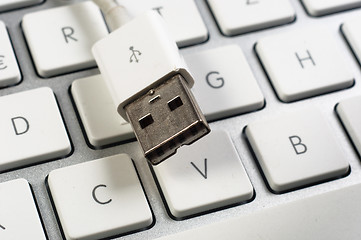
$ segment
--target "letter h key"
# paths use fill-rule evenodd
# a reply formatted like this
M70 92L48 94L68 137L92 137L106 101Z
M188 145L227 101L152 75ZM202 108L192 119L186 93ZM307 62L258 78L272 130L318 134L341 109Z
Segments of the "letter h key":
M345 56L343 52L339 50L339 45L336 41L333 35L322 29L313 27L302 30L264 37L258 41L255 48L261 62L280 100L286 102L290 102L334 91L352 86L354 82L354 77L349 66L345 62Z

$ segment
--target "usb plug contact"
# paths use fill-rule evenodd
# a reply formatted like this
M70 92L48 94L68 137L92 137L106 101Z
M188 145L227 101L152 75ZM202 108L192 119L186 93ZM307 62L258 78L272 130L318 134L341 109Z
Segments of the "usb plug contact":
M184 79L179 73L158 86L150 90L144 95L137 99L133 102L125 106L126 113L132 125L137 138L141 145L145 156L152 164L157 164L175 153L177 148L184 144L190 144L196 140L207 134L210 130L208 125L193 96Z

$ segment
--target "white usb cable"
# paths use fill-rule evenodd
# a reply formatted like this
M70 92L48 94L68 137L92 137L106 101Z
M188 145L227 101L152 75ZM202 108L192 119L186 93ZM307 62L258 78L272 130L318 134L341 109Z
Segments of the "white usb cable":
M115 1L117 0L93 0L98 6L101 10L102 11L108 26L111 31L113 31L119 28L126 23L131 20L131 18L128 12L124 6L120 5Z
M143 150L145 157L153 164L157 164L174 154L181 145L190 144L208 133L210 129L190 90L194 83L193 78L189 72L174 40L170 38L163 19L156 11L149 11L142 15L131 20L126 9L112 0L94 0L102 10L108 24L114 31L105 38L96 43L93 48L93 53L103 78L106 83L117 106L118 113L126 120L131 123L136 136Z

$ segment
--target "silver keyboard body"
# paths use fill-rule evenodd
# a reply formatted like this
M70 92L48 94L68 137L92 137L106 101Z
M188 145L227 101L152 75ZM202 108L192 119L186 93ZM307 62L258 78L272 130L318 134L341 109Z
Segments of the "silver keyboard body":
M209 39L204 43L193 46L182 48L181 53L188 54L231 44L237 44L242 48L266 100L266 104L264 108L258 111L209 123L212 129L222 129L229 133L245 167L256 193L256 198L249 203L180 221L173 220L168 214L149 167L143 159L138 145L135 141L99 150L93 150L87 145L69 93L69 89L73 81L80 78L93 75L99 73L96 68L76 72L47 79L40 78L36 73L21 27L22 16L27 13L69 4L77 1L49 0L42 4L17 10L0 13L0 18L7 26L23 77L22 82L15 86L0 89L0 97L10 94L44 86L48 86L55 92L73 147L73 152L69 157L11 171L0 174L0 182L4 182L18 178L24 178L31 184L48 237L53 240L62 239L59 224L54 213L45 182L47 176L52 170L120 153L128 153L134 161L155 217L155 225L147 230L127 235L116 239L151 239L220 221L252 212L256 210L273 206L315 195L335 189L341 188L361 182L361 166L359 157L335 113L334 108L339 101L349 97L356 96L361 93L361 87L358 83L361 79L360 66L346 42L340 31L341 24L348 18L361 14L361 9L356 9L333 14L317 18L309 16L300 2L296 0L291 1L296 13L296 20L292 23L281 26L231 37L222 35L206 1L196 0L197 5L209 32ZM243 130L247 124L261 118L267 118L290 109L299 109L309 105L316 105L325 115L346 155L345 156L351 167L351 173L346 177L282 194L271 193L267 187L245 138ZM340 50L347 53L347 64L351 67L356 83L353 87L335 92L290 103L282 103L277 97L254 51L254 44L263 36L286 32L292 29L304 28L317 25L334 33L334 37L339 43Z

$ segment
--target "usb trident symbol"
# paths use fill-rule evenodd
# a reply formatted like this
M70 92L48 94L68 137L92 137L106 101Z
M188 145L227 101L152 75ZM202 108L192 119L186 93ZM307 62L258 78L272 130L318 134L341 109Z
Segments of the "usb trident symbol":
M133 62L133 58L138 64L139 60L139 58L138 60L137 55L140 56L141 54L141 52L137 50L134 50L134 48L132 45L129 49L132 53L132 55L130 57L130 62Z

